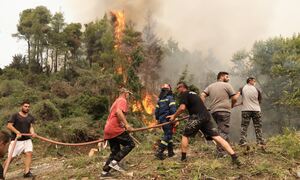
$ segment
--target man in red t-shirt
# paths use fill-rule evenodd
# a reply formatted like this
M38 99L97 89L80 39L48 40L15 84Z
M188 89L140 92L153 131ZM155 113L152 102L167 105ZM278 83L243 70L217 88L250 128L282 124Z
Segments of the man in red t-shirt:
M112 168L118 171L125 172L117 163L122 160L135 146L134 142L128 132L132 130L132 127L128 123L126 119L125 114L128 110L127 100L131 92L125 88L121 88L119 97L114 102L110 109L110 113L106 122L104 130L104 139L108 141L111 149L111 153L103 168L101 175L104 176L108 176L111 168ZM120 144L124 147L121 149Z

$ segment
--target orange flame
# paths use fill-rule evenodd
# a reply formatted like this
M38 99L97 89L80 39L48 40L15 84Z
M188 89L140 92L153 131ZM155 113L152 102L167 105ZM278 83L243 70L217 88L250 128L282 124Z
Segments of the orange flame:
M157 121L151 117L147 117L144 115L143 114L142 120L146 126L151 127L155 126L157 123ZM151 128L150 131L152 130Z
M111 13L115 19L114 18L115 34L115 39L116 43L114 47L118 50L121 44L123 35L123 31L125 30L125 17L124 12L118 11L116 12L111 12Z
M153 96L151 96L151 94L147 92L146 93L144 99L142 101L143 106L146 112L146 113L150 115L153 114L153 113L155 109L155 105L153 101Z
M142 110L142 105L139 101L135 101L132 106L132 112L141 112Z
M151 127L157 124L155 117L154 118L155 104L156 97L155 95L148 92L146 92L143 97L142 101L134 101L132 107L132 112L142 112L142 120L145 125L149 127Z
M122 67L118 67L116 70L117 74L121 75L122 73L123 75L123 68Z

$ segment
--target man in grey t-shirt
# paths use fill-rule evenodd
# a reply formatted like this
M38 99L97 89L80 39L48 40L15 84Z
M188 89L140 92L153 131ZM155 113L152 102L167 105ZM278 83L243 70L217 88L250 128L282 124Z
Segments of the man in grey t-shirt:
M251 77L247 78L247 83L242 89L241 87L242 103L242 113L241 132L241 136L239 144L242 145L246 145L247 143L247 139L246 141L247 135L247 129L250 123L251 119L253 120L253 123L255 131L257 143L259 145L265 145L264 141L262 137L262 131L261 110L260 106L261 98L261 93L255 86L256 81L254 77Z
M211 100L210 109L212 115L214 119L218 126L218 129L220 134L225 140L229 141L229 137L228 136L229 132L230 116L231 109L237 101L237 99L239 96L239 92L235 93L232 86L228 83L229 79L229 74L226 72L219 72L217 76L217 82L210 84L201 94L201 98L203 102L204 102L207 96L209 96ZM220 155L224 154L222 148L218 147L217 149L220 154Z

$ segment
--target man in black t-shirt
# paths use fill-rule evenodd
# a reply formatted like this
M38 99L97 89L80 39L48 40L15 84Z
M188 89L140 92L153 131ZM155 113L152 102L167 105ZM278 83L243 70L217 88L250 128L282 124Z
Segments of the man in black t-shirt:
M194 92L188 90L188 86L183 82L179 82L177 85L177 91L180 93L181 97L180 101L180 105L175 114L168 116L172 122L176 117L182 113L187 109L189 113L190 117L184 129L183 128L183 133L181 145L182 155L181 160L186 162L186 156L188 145L188 138L195 136L195 134L201 130L205 136L206 140L213 140L223 147L231 156L233 164L240 165L240 163L236 154L231 147L228 142L223 139L219 134L213 123L211 121L210 115L203 102L198 95Z
M22 134L28 134L28 133L32 134L32 138L36 136L33 126L35 119L29 113L30 106L30 102L26 101L23 101L21 105L21 111L12 115L11 117L8 121L7 127L12 133L12 142L10 143L9 150L9 154L12 150L12 146L14 142L14 141L17 137L17 142L14 150L12 154L12 158L19 155L24 152L25 156L24 165L25 165L25 169L23 177L28 178L33 177L33 175L30 171L30 168L32 160L33 145L32 144L31 137L29 136L22 136Z

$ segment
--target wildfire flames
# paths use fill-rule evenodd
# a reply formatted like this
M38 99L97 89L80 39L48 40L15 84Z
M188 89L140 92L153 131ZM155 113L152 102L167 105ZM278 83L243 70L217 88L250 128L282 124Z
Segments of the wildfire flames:
M111 12L113 18L114 24L115 42L115 46L113 46L117 49L119 49L121 45L122 42L123 32L125 29L125 17L124 12L120 11L116 11L118 12Z
M144 124L150 127L155 125L156 123L156 121L154 117L155 105L156 98L155 95L148 92L146 92L143 97L142 101L135 101L132 106L132 112L142 112L146 113L142 115L142 120Z
M139 101L135 101L132 106L132 112L141 112L143 109L142 105Z
M153 102L153 96L151 96L151 94L147 92L146 93L146 94L143 100L142 99L142 103L146 113L150 115L153 114L153 113L155 109L155 104Z
M153 119L155 108L155 100L156 100L154 95L148 92L146 92L143 97L142 101L135 101L132 106L132 111L135 112L143 112L142 120L146 126L152 126L156 124L156 121L154 117ZM121 46L125 28L125 17L124 12L120 11L113 11L115 12L111 12L112 20L114 24L114 31L115 43L114 48L120 53L122 53L122 49ZM116 73L123 76L123 80L125 84L127 82L127 78L126 71L124 71L124 67L120 64L116 66ZM127 58L129 64L131 61L130 57Z

